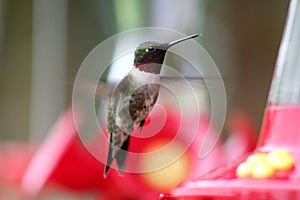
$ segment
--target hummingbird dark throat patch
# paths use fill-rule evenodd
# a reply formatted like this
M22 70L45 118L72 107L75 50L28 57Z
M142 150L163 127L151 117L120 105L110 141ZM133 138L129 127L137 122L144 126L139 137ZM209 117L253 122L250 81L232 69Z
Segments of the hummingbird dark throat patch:
M155 74L159 74L161 70L162 64L158 63L155 63L151 62L147 63L143 62L144 63L137 63L135 64L135 68L140 69L138 70L142 71Z

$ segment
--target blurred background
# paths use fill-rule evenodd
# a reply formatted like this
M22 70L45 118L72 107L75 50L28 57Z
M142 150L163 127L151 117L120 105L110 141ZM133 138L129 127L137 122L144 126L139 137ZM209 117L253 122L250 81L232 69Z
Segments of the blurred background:
M224 79L228 103L228 115L238 110L249 116L253 120L254 128L259 129L262 122L262 118L278 50L283 30L289 2L288 0L254 0L250 1L228 0L191 0L183 2L179 0L154 0L150 1L142 0L92 0L88 1L80 0L25 0L21 1L13 0L0 0L0 141L42 141L59 116L64 112L71 103L72 85L79 67L83 60L94 47L109 37L119 32L134 28L152 26L174 29L186 34L201 33L202 37L197 40L206 50L216 63ZM109 50L113 54L114 46Z

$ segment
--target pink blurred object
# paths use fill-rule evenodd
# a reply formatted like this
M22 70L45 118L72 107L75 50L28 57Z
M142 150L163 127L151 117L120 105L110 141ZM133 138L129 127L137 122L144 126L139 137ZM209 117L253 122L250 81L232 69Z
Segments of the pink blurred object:
M40 146L36 153L34 154L22 179L21 186L26 196L32 198L39 194L46 185L50 184L71 189L75 191L110 190L110 180L103 180L102 173L104 166L100 163L86 150L79 137L74 123L72 110L70 107L67 112L60 117L49 133L47 137ZM81 119L76 122L81 123L83 119Z
M32 155L34 154L34 150L36 149L36 145L30 145L26 143L18 142L2 142L0 145L0 183L2 182L11 183L9 184L19 185L22 177L30 160Z
M73 123L73 118L71 109L69 109L64 116L61 117L49 133L47 137L41 145L37 153L33 156L31 161L26 171L22 180L22 188L26 195L33 196L37 195L41 190L44 185L48 180L53 171L57 166L62 158L65 154L68 148L74 141L76 137L76 131L75 126Z

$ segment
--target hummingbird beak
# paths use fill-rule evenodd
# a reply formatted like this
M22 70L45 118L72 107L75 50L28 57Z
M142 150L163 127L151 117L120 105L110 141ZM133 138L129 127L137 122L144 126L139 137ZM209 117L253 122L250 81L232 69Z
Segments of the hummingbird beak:
M200 36L202 36L198 34L194 34L189 36L173 41L165 45L167 46L166 50L167 49L179 43L187 40L190 39Z

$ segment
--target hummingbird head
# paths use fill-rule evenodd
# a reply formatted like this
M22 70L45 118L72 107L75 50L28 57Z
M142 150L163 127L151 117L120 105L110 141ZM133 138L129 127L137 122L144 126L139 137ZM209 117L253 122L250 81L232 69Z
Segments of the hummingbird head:
M151 73L158 74L160 73L162 64L163 64L165 55L168 49L173 46L179 43L189 39L194 38L199 36L199 34L193 34L195 35L188 36L174 41L169 43L168 43L146 42L142 43L137 47L135 51L134 66L139 70Z

